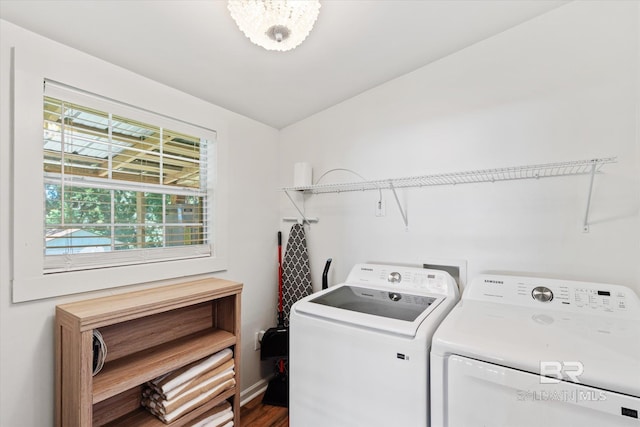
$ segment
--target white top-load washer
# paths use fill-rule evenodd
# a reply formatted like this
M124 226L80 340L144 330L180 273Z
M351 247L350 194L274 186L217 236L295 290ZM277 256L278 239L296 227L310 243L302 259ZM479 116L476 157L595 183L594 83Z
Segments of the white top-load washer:
M289 418L291 427L402 426L426 426L428 418L428 361L431 337L438 325L459 299L458 287L451 276L443 271L395 266L360 264L354 267L344 283L311 295L293 305L290 316L289 401Z
M434 336L431 357L431 427L467 427L472 426L515 427L589 427L640 426L640 303L635 293L626 286L500 275L483 275L473 280L465 291L461 301L443 322Z

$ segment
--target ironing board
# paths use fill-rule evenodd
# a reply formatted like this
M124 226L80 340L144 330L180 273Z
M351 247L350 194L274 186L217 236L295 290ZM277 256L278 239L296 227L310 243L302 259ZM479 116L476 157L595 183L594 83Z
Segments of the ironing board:
M312 293L311 276L310 274L309 261L304 228L301 224L294 224L291 229L282 266L283 270L283 307L285 323L288 325L290 311L293 304L300 299Z

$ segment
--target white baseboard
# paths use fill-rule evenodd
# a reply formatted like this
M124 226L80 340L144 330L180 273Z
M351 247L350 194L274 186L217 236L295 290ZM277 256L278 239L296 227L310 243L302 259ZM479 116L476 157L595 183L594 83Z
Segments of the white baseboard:
M247 403L252 400L257 396L262 393L267 389L269 379L262 379L241 392L240 395L241 400L240 405L243 406Z

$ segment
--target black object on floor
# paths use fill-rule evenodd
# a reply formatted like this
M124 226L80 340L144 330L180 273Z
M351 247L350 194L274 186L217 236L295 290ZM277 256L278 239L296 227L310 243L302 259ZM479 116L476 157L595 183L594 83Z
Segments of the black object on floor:
M264 404L276 406L288 407L289 403L289 383L287 373L278 373L274 378L270 380L266 391L261 402Z

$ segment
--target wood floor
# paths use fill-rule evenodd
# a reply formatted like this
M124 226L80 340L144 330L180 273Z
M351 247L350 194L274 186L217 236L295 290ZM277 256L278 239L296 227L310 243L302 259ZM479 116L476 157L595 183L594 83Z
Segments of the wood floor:
M240 419L241 427L289 427L288 412L288 408L278 406L266 405L262 404L263 394L260 395L250 401L241 408Z

